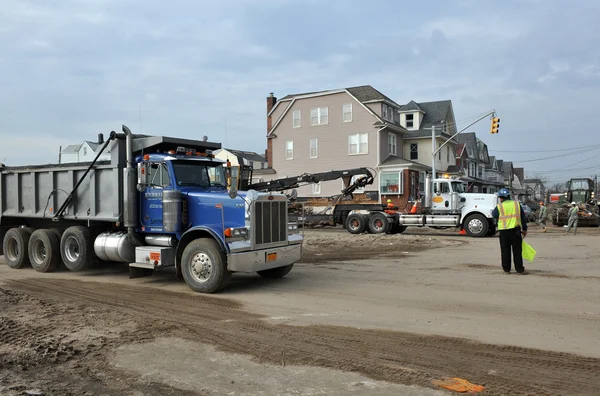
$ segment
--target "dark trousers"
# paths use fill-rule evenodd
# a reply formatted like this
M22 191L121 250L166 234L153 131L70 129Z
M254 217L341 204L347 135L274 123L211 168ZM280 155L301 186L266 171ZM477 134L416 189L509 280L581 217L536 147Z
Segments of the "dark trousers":
M518 272L524 271L522 252L522 243L521 228L518 227L513 229L499 231L499 237L501 252L501 257L502 267L505 272L511 272L511 249L513 257L515 270Z

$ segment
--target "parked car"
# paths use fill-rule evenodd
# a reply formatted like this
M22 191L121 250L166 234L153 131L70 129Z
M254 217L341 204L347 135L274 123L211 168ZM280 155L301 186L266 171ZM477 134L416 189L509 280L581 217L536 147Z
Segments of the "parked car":
M536 215L529 206L525 204L521 204L522 207L527 217L528 222L535 222L536 219Z

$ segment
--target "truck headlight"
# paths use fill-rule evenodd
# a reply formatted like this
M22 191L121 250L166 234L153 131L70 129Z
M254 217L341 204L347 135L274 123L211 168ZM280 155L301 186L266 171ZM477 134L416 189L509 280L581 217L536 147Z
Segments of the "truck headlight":
M298 233L298 223L296 222L289 222L288 225L288 234L294 233Z
M248 229L245 227L241 227L237 228L227 228L224 233L227 239L247 239L248 237Z

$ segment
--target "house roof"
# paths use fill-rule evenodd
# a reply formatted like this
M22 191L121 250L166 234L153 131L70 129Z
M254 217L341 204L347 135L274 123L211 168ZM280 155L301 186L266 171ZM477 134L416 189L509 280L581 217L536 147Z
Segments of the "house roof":
M490 163L486 164L485 168L488 169L493 169L493 165L495 160L495 156L489 156L489 162Z
M524 168L514 168L513 171L514 174L518 177L521 182L525 179L524 174Z
M77 153L81 146L81 144L76 144L78 145L70 145L64 148L61 152L62 153Z
M249 161L261 162L265 162L267 161L265 157L257 153L249 151L236 150L232 149L223 149L228 151L234 155L240 158L242 158Z
M463 152L464 148L465 150L465 145L464 143L460 143L456 145L456 154L458 157L462 156Z
M446 171L448 173L458 174L462 174L463 172L462 167L458 165L449 165Z
M419 111L423 111L419 105L413 100L412 99L409 103L403 106L401 106L400 111L409 111L414 110Z
M463 133L458 135L456 139L460 142L464 144L467 150L468 157L473 158L471 159L479 160L478 153L476 136L474 132Z
M367 102L382 101L387 101L392 103L399 107L400 105L370 85L365 85L361 86L357 86L339 89L327 90L311 92L307 92L295 94L291 94L287 95L279 100L282 101L289 100L299 96L323 94L331 92L331 93L335 93L341 91L346 90L358 100L363 103Z
M443 136L448 138L452 136L447 133L442 131L442 128L451 112L451 100L441 100L443 101L438 101L418 103L412 101L399 109L403 111L409 107L417 107L419 111L423 111L425 113L419 130L413 131L409 131L407 138L416 137L431 137L431 127L435 125L436 127L436 136Z
M96 150L99 145L97 142L88 141L84 141L84 143L87 143L90 148L94 151Z
M498 159L496 160L498 168L498 169L500 172L504 172L504 166L503 168L504 161L500 159Z
M391 155L381 162L380 166L390 166L394 165L409 166L417 168L429 170L431 168L423 164L406 159L399 157Z

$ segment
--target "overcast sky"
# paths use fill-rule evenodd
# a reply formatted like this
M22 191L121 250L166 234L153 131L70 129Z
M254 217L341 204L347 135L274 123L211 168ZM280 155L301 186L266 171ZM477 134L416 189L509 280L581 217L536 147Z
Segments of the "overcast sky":
M596 109L600 103L600 36L598 20L600 1L517 0L491 1L466 0L417 2L346 0L204 0L2 0L0 10L0 161L12 165L57 161L59 146L95 139L99 132L107 134L125 124L138 133L200 138L204 135L226 146L263 153L265 148L265 101L270 91L279 97L292 93L370 84L400 103L451 99L458 122L495 108L501 120L499 134L490 136L488 119L470 129L488 144L491 154L525 167L528 175L568 168L568 172L545 174L555 180L600 173L600 135L596 130ZM594 145L586 151L523 153L506 151L562 149ZM571 155L542 161L518 162L560 155Z

